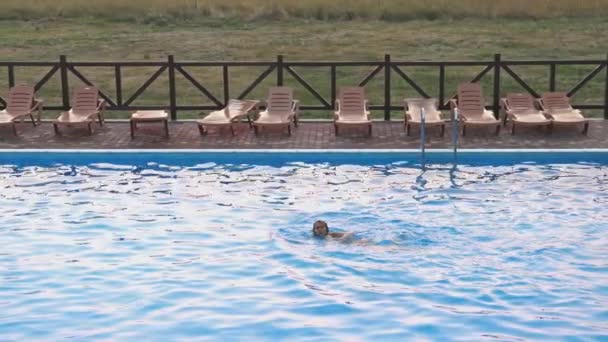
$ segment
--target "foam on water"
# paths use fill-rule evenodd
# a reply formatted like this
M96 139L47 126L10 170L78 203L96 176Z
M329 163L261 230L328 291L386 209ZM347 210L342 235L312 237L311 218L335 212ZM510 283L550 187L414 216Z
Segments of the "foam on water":
M289 162L278 165L229 164L208 162L191 164L147 163L131 165L122 160L115 164L111 162L46 166L0 165L0 245L0 340L56 340L67 338L94 340L272 340L288 338L318 340L529 340L608 339L608 210L608 167L601 164L522 164L498 166L429 166L425 170L398 163L371 165ZM315 219L324 219L337 231L356 231L352 243L312 239L310 229Z

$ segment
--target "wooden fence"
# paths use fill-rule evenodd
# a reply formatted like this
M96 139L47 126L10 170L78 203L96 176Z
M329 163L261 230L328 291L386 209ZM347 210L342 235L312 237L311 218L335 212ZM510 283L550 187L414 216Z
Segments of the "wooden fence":
M497 53L492 61L402 61L392 60L390 55L385 55L384 61L338 62L288 62L280 54L275 61L263 62L176 62L174 56L170 55L164 62L72 62L62 55L57 62L0 62L0 67L6 67L8 74L8 86L16 85L15 67L49 67L49 71L34 84L37 91L44 86L56 73L60 73L61 104L45 104L45 109L56 110L67 110L70 106L69 73L87 85L94 85L80 70L87 68L110 67L114 69L115 94L100 92L101 97L107 101L107 109L112 110L129 110L164 109L170 112L172 120L178 120L178 111L201 110L212 110L222 108L230 98L244 99L257 87L274 72L276 73L276 86L283 86L286 72L292 77L317 100L318 104L303 104L300 109L313 111L318 110L328 111L334 109L337 90L336 85L337 69L345 67L370 67L370 71L357 85L366 86L372 79L383 78L384 100L371 106L370 110L383 110L385 120L391 120L391 111L403 109L403 107L393 105L391 99L395 77L402 79L422 98L436 97L439 101L441 109L447 109L449 100L454 97L453 89L446 89L446 67L470 67L475 66L483 68L470 82L478 82L487 75L493 74L493 88L490 108L498 117L502 83L509 77L534 97L540 97L541 93L532 87L511 68L515 66L542 66L547 68L549 81L546 90L556 91L557 66L567 65L576 66L593 66L593 70L567 91L569 96L573 96L600 73L605 70L603 93L597 98L603 98L603 103L589 104L574 104L575 108L602 110L604 118L608 120L608 57L603 60L504 60ZM164 105L150 106L138 106L133 103L152 84L165 72L168 76L167 98ZM191 67L219 67L222 71L222 98L217 97L187 70ZM234 67L263 67L264 69L253 82L238 94L232 94L229 79L230 69ZM178 104L177 99L176 75L180 74L204 97L210 101L212 105L190 105ZM158 69L132 94L124 94L122 76L124 68L153 67ZM406 67L432 67L437 69L438 94L431 94L409 74L402 69ZM324 94L309 83L295 68L304 69L308 67L325 67L329 73L330 85L329 94ZM0 106L6 106L6 100L0 97Z

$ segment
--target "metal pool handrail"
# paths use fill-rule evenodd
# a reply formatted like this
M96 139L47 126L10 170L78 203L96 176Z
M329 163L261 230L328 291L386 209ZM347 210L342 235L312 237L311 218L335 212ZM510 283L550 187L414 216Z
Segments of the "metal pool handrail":
M420 142L421 157L422 157L423 161L425 156L425 151L426 131L425 125L426 117L425 109L423 106L421 109L420 117L421 115Z
M457 157L458 139L458 110L456 107L453 111L452 124L453 129L452 136L453 150L454 158L455 162Z

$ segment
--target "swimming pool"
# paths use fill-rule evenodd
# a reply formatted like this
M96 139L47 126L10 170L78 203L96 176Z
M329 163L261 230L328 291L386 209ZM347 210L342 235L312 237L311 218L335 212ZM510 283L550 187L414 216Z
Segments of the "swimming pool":
M0 340L202 340L476 340L607 340L608 332L608 153L602 151L574 152L463 152L455 165L451 152L429 153L423 166L418 153L343 153L339 151L319 153L195 153L122 152L118 153L29 151L24 153L0 152ZM315 219L326 219L332 228L357 232L355 241L348 243L312 239L309 232Z

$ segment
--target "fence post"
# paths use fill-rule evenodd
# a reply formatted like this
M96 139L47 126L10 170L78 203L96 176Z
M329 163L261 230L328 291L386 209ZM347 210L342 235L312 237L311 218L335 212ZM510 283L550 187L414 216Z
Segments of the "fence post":
M230 92L229 85L229 73L228 66L223 64L222 69L223 88L224 106L227 106L229 101Z
M493 103L493 110L495 118L499 119L500 111L500 89L501 89L500 85L501 63L501 54L495 54L494 59L494 70Z
M444 107L445 101L445 65L441 64L439 68L439 103L440 109Z
M67 57L64 55L60 55L60 75L62 94L62 101L63 109L67 111L70 107L70 100L69 87L67 69L68 71L67 61Z
M385 78L384 111L384 121L390 121L391 117L391 109L392 105L391 96L391 59L389 54L386 53L384 63Z
M14 67L12 64L9 64L8 67L8 82L9 88L11 88L15 86L15 82Z
M116 98L116 103L119 108L123 105L122 90L122 77L121 68L119 64L115 64L115 78Z
M552 62L550 65L550 73L549 88L551 92L554 92L556 88L556 64Z
M176 89L175 84L175 75L174 56L169 54L168 59L168 66L169 84L170 106L170 110L171 120L174 121L177 119Z
M283 80L284 82L283 73L283 55L278 55L277 58L277 86L283 86Z
M605 65L606 71L605 87L604 102L604 119L608 120L608 55L607 53L605 64L606 62L606 67Z
M332 110L336 110L336 101L337 93L336 84L337 72L336 67L337 66L333 65L330 68L330 84L331 100L331 104Z

